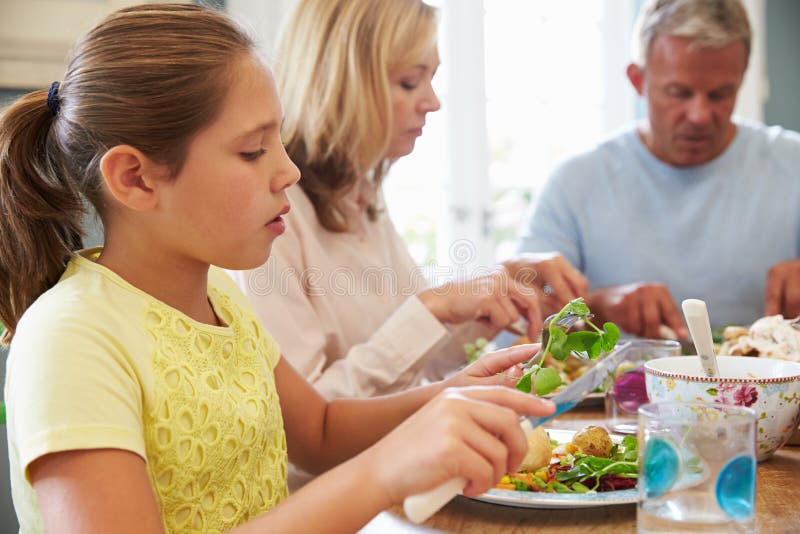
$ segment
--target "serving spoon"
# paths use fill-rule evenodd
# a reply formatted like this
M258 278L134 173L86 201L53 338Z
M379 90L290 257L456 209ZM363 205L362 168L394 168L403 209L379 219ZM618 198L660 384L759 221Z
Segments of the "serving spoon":
M701 363L704 373L710 377L719 377L719 372L714 349L713 338L706 303L698 299L686 299L682 301L682 307L689 331Z

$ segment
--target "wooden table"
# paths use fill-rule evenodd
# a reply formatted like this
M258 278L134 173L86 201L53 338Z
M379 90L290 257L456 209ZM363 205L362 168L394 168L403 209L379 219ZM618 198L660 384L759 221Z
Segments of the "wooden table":
M361 530L361 534L415 534L449 532L480 534L529 532L588 533L612 532L618 534L636 532L636 504L576 509L556 509L550 510L502 506L475 501L459 496L422 525L415 525L406 519L400 505L380 514ZM757 475L757 528L759 533L800 533L800 446L785 446L770 459L758 464ZM589 424L603 424L603 408L592 407L573 410L553 420L548 426L552 428L579 429Z

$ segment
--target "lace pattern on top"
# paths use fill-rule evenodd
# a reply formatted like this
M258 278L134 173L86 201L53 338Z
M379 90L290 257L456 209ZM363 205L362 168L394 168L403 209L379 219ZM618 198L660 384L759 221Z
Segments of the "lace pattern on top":
M149 475L159 503L166 532L223 532L271 508L288 495L286 442L278 398L268 355L279 349L273 339L267 336L254 316L245 313L224 294L212 289L209 293L217 315L229 328L211 327L194 322L179 312L153 300L146 310L147 329L155 344L153 364L155 386L154 405L145 407L145 437Z

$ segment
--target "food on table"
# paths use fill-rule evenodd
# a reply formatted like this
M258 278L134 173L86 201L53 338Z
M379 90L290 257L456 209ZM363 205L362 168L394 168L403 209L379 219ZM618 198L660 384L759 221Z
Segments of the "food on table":
M528 451L520 466L520 471L527 471L532 472L538 469L549 465L553 451L553 446L548 435L543 427L537 427L530 434L527 439L528 445Z
M720 349L719 354L730 355L756 356L800 362L800 318L786 319L781 315L765 316L755 321L749 329L739 326L729 326L724 330L723 335L724 342Z
M594 456L604 458L610 458L613 445L612 441L607 431L601 427L590 425L575 434L571 443L579 452L590 456Z
M593 426L589 426L574 435L571 442L557 445L553 450L549 461L537 468L521 467L518 472L504 476L495 488L509 490L566 493L585 493L593 491L600 492L635 488L638 476L638 443L635 437L627 436L619 443L614 443L604 428ZM608 455L605 457L590 454L586 451L595 449ZM545 450L541 445L541 436L536 438L539 452Z

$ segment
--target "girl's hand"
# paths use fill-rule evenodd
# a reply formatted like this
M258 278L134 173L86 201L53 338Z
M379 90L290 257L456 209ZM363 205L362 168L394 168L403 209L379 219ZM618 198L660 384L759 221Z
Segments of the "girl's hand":
M463 477L469 480L463 495L472 496L488 491L506 472L515 472L527 451L527 442L519 421L519 415L550 415L556 407L549 401L505 387L491 386L474 386L466 388L448 388L364 453L374 479L371 485L378 491L383 491L390 502L399 504L405 497L427 491L456 477Z
M542 320L538 298L535 290L513 279L507 269L498 269L490 274L467 280L456 280L424 291L418 295L419 299L441 323L458 324L473 320L483 321L491 327L490 338L515 322L522 314L529 322L528 333L531 339L536 339Z
M474 362L443 382L446 387L458 387L474 385L499 385L514 388L522 373L519 364L526 362L532 358L540 348L540 344L532 344L520 345L485 354Z

